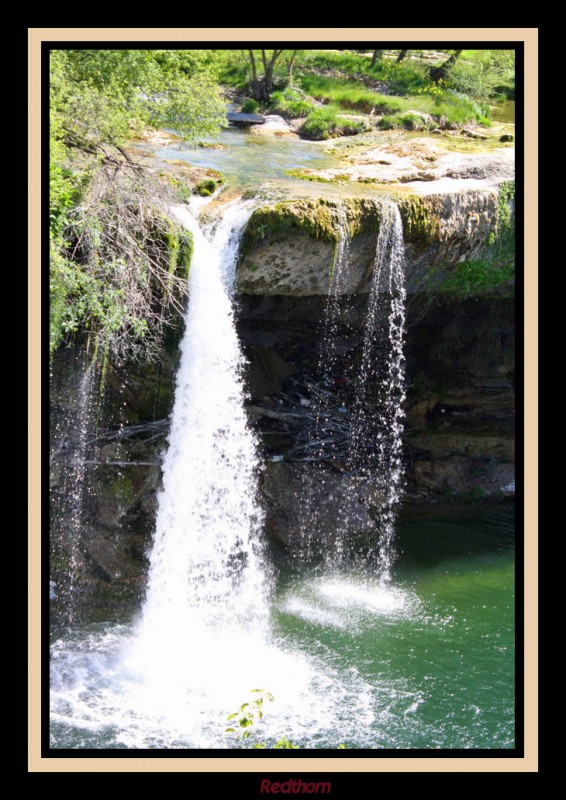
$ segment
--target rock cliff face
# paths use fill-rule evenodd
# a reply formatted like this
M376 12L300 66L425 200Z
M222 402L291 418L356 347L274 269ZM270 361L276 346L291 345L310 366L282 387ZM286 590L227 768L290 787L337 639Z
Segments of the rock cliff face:
M340 462L306 463L293 455L307 427L312 392L323 380L346 410L355 389L340 377L361 358L364 316L374 263L381 204L357 198L344 203L295 201L259 208L251 218L243 243L237 277L237 311L239 331L247 359L248 412L259 437L265 464L260 485L270 537L291 551L330 546L340 519L346 535L357 539L371 536L375 529L374 514L380 500L370 478L356 479ZM406 239L408 291L406 352L408 388L404 442L407 480L405 503L473 502L507 497L514 492L514 307L513 298L488 286L466 296L443 291L443 282L463 263L480 257L485 244L512 215L512 202L493 188L452 194L402 197L400 203ZM142 594L160 481L160 458L166 444L167 418L172 406L176 363L176 341L170 341L158 366L110 366L98 415L98 429L89 436L88 453L82 455L88 492L84 495L80 534L72 549L67 531L77 454L73 449L74 414L68 382L76 369L74 354L65 350L56 355L51 400L53 438L51 473L52 509L59 509L53 521L52 573L60 598L71 591L91 620L138 603ZM320 333L337 243L346 225L351 241L345 295L334 327L336 359L332 375L319 375ZM317 507L316 523L306 538L300 523L300 503L311 503ZM77 578L69 587L70 563Z

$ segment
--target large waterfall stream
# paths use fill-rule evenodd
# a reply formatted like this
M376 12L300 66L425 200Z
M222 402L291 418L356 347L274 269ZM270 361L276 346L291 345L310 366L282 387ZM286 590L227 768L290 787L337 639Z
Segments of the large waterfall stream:
M178 209L182 222L192 231L195 253L189 279L190 301L186 319L167 453L163 464L163 490L160 496L140 638L167 663L179 642L178 619L213 630L265 629L268 581L260 549L262 515L256 496L258 465L255 442L249 429L244 408L242 362L229 294L230 282L229 271L235 263L240 231L251 212L245 205L228 207L212 243L208 242L190 212Z
M469 683L465 663L459 657L462 647L482 647L482 639L496 619L486 610L486 597L492 599L494 610L508 597L512 568L506 556L508 541L498 542L483 575L493 576L488 589L477 581L477 565L482 561L471 527L466 535L468 562L447 566L442 554L425 569L400 571L393 584L369 577L365 570L315 576L274 564L262 548L262 512L255 497L259 472L254 435L249 431L244 410L243 366L231 298L238 238L251 209L242 202L227 207L210 240L185 208L176 211L194 238L190 293L145 602L138 618L128 625L100 624L62 634L51 646L51 742L53 748L231 748L242 746L242 740L226 732L226 717L250 699L250 690L263 689L273 694L276 701L266 711L257 736L271 747L283 735L307 748L335 748L342 743L355 748L512 746L508 693L485 685L492 668L493 648L476 665L475 683ZM367 431L362 394L371 383L379 382L386 418L377 421L381 427L391 423L391 436L377 454L387 473L382 544L389 553L402 477L400 472L400 428L403 389L403 290L398 217L393 207L378 243L377 269L369 302L368 332L364 351L366 389L360 395L357 431ZM378 308L380 289L393 298L388 315L387 352L383 371L372 371L372 339L382 318L371 310ZM451 604L451 595L442 596L447 579L460 588L465 599L458 611ZM511 620L496 613L501 636L496 646L508 646L512 634ZM336 267L336 281L347 262L347 240L344 236ZM391 558L382 560L382 572L390 576ZM512 684L512 668L504 679Z

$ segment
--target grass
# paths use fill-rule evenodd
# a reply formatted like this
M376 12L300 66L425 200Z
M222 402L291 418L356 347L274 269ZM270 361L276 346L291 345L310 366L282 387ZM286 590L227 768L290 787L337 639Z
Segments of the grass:
M286 118L304 118L316 108L315 104L306 99L304 92L293 88L289 87L283 91L273 92L271 99L270 110Z
M383 95L369 89L358 81L350 79L328 77L314 74L304 74L300 79L302 88L313 97L326 103L332 103L345 110L354 110L364 113L392 113L401 110L402 106L398 98Z
M409 112L404 112L403 114L391 115L387 115L383 116L379 123L379 127L383 130L387 130L403 128L407 130L415 131L428 130L433 129L437 124L433 121L429 121L427 118L415 113Z
M408 127L398 116L409 111L430 114L440 126L452 123L462 125L472 122L488 124L488 101L514 97L514 57L510 50L465 50L446 81L434 85L429 78L430 61L419 60L420 50L411 51L417 58L408 57L397 65L394 51L386 52L385 57L372 68L369 56L350 51L308 50L299 54L295 66L295 88L286 87L286 54L277 61L274 78L275 89L269 108L287 118L310 118L317 110L313 99L335 109L336 113L343 111L382 115L388 118L382 125L394 127ZM221 51L215 51L215 70L224 85L240 89L247 87L249 76L248 56L240 51ZM306 126L307 131L319 129L322 138L332 135L332 123L325 125L319 111ZM387 95L380 92L380 82L387 85Z
M241 108L241 112L244 113L254 114L258 112L259 106L259 102L252 98L248 98L243 104Z
M371 128L370 124L365 119L355 120L350 120L339 117L338 112L340 110L333 106L322 106L316 108L309 113L301 129L300 133L304 138L316 140L325 140L337 136L345 136L365 132Z
M437 87L429 82L414 95L404 96L393 96L380 94L365 87L358 82L350 79L336 78L311 74L307 74L301 77L301 85L310 94L317 99L334 105L343 110L356 110L362 113L374 113L388 116L401 114L412 111L423 112L445 122L464 124L470 121L483 122L486 118L486 109L467 96L449 88ZM408 127L401 122L399 127Z

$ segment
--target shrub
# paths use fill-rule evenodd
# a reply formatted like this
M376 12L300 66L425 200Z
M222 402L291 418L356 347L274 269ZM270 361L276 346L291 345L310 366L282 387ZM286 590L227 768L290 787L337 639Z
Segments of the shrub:
M332 107L326 106L315 109L309 113L301 129L301 133L305 138L317 140L322 140L327 139L334 135L338 125L338 120L336 110Z
M249 97L243 104L241 108L241 112L253 114L257 113L259 107L259 103L255 100Z
M371 130L371 125L366 119L352 120L338 116L336 109L331 106L324 106L315 109L309 114L301 129L301 135L306 138L316 140L324 140L336 136L342 136L353 135Z
M301 118L306 117L309 113L315 109L315 105L307 100L303 92L293 88L287 88L286 90L273 93L271 99L271 110L287 118Z
M192 192L201 196L209 196L215 191L217 187L217 182L213 179L205 179L197 184Z

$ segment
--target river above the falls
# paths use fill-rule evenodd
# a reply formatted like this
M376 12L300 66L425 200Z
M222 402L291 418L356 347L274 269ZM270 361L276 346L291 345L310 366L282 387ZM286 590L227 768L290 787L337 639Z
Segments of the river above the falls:
M201 146L176 141L164 146L156 146L149 143L136 144L137 149L153 155L161 161L180 161L197 167L212 168L222 173L231 189L237 193L251 188L282 193L292 192L294 196L314 197L329 196L353 196L370 194L372 190L367 184L351 181L337 182L311 181L288 175L289 171L296 169L309 169L318 170L341 167L342 159L327 143L315 142L293 137L282 137L271 134L260 134L232 127L222 129L215 139L204 140Z

